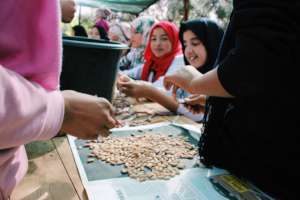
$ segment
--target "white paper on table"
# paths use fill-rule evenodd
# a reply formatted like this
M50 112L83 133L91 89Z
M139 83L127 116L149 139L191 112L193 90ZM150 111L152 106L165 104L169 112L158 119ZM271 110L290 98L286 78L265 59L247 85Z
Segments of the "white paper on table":
M209 169L202 167L185 169L181 171L180 175L178 175L169 180L153 180L142 182L136 180L128 177L104 179L100 180L88 181L88 179L81 161L79 155L75 142L76 138L71 136L68 136L69 141L82 182L88 196L89 200L229 200L216 190L209 179L211 176L229 173L224 170L216 168ZM199 138L201 133L199 127L187 124L179 124L168 122L166 123L161 123L132 127L126 127L114 129L111 129L112 133L121 131L136 130L142 130L165 126L172 125L189 130L193 138Z

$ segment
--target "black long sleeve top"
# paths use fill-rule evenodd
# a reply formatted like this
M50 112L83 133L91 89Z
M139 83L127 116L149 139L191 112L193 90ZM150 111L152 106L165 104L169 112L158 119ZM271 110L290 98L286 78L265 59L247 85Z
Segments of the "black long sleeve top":
M200 154L209 165L214 165L225 168L237 175L246 178L268 193L281 199L290 199L296 192L292 179L300 178L300 173L293 169L300 169L299 163L300 159L299 131L300 119L299 115L300 99L297 86L300 51L300 16L300 1L292 0L234 0L234 7L228 27L219 53L217 73L222 85L235 98L227 99L216 98L211 115L208 120L205 132L206 137L202 140L203 144ZM226 106L218 106L218 99L225 101Z

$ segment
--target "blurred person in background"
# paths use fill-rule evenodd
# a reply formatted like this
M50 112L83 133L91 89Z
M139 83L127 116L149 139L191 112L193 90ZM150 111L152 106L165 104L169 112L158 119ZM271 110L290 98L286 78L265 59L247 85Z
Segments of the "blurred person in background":
M107 8L98 8L96 11L96 17L95 26L98 27L102 27L106 33L108 33L110 26L107 20L110 15L111 15L111 11Z
M61 21L64 23L70 23L73 19L75 15L76 9L76 4L74 0L60 0L61 8Z
M156 22L154 18L146 16L141 16L132 21L131 25L130 23L131 28L130 39L130 49L129 53L121 58L119 62L118 67L120 69L120 73L123 74L127 75L133 78L134 74L138 73L140 73L135 71L137 70L141 70L142 67L144 63L144 54L145 48L149 38L149 34L152 26Z
M109 40L107 33L104 29L103 27L95 26L93 26L90 31L90 33L89 37L93 39L98 39Z
M128 45L130 44L130 24L126 22L115 22L115 23L111 25L108 35L109 39L112 41L118 42L121 43ZM125 56L129 51L129 50L125 49L127 50L123 50L121 57Z
M111 41L114 41L122 43L129 45L130 41L130 24L126 22L116 22L112 24L111 25L108 34L108 36Z
M72 29L72 36L75 36L88 37L88 35L85 29L82 25L75 25L77 26L73 26Z

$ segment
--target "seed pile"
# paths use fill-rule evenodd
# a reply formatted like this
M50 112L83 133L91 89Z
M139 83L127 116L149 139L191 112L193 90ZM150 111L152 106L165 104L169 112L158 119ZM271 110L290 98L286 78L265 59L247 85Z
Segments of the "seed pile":
M126 124L131 127L143 125L145 125L158 122L154 118L159 115L155 113L148 111L135 111L133 110L133 106L123 93L118 93L114 99L112 100L112 104L115 108L115 114L117 119L120 120L126 125Z
M125 95L121 93L119 93L113 98L112 102L112 106L113 105L115 109L115 113L116 115L120 115L124 113L129 113L131 108L132 108L132 107L131 103L127 100Z
M89 157L94 157L113 165L124 165L124 167L121 171L121 173L126 174L130 177L140 181L162 179L167 180L180 173L179 169L184 169L185 165L182 159L192 159L197 155L197 150L192 144L188 143L186 137L161 134L148 133L141 135L134 135L122 137L118 137L110 136L106 138L103 138L99 141L90 141L86 144L92 151ZM87 161L93 161L94 158L91 158Z

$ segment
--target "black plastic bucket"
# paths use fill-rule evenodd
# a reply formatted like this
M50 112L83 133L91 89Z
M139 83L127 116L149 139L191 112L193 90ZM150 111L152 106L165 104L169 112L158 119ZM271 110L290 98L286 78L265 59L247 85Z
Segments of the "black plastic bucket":
M103 40L98 40L81 37L63 37L63 61L61 79L61 89L63 90L70 89L89 94L107 98L109 100L111 100L114 82L116 77L118 61L119 61L122 51L129 48L126 45L114 42L111 42Z

